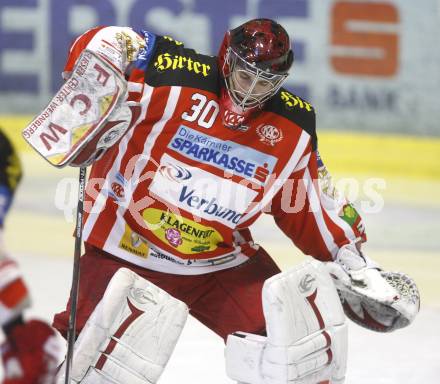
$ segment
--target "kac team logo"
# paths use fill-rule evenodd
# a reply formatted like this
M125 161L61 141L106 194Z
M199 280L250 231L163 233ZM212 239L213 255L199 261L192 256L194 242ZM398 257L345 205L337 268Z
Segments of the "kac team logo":
M108 188L108 193L110 197L117 201L123 200L125 197L125 187L127 186L127 182L120 172L118 172L115 177L115 178L111 183L109 190Z
M115 195L119 198L124 198L125 195L124 188L122 185L117 182L113 182L111 185L111 189Z
M275 144L283 139L283 135L282 131L278 128L274 126L270 125L261 125L256 128L257 133L260 137L260 141L268 145L274 146Z

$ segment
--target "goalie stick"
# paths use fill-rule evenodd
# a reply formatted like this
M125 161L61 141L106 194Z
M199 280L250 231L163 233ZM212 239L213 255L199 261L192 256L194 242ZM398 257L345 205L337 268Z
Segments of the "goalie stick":
M66 372L65 377L65 384L70 384L70 373L73 361L73 353L75 341L77 303L79 287L80 269L81 244L82 240L82 224L84 204L86 172L86 167L80 167L79 178L78 201L76 220L75 239L74 260L71 289L70 294L70 301L71 305L70 307L69 322L67 338Z
M79 261L81 252L83 211L86 173L86 167L94 162L109 148L118 142L130 126L131 116L131 111L126 102L127 94L127 84L123 76L117 70L98 54L91 51L85 50L78 59L70 76L41 113L23 130L22 135L31 146L52 165L58 168L69 166L80 167L79 180L79 195L76 221L74 262L70 300L71 306L69 317L66 363L66 384L69 384L73 355L73 347L75 340L77 303L79 282Z

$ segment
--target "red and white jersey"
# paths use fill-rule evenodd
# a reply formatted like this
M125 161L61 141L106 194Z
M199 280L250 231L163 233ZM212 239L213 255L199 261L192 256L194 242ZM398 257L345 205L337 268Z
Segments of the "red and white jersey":
M2 238L3 234L0 228L0 328L18 317L24 310L30 306L31 302L29 292L25 284L17 263L7 256L2 245Z
M173 39L142 31L136 36L130 28L100 27L87 32L73 43L65 71L71 71L77 57L84 48L93 50L125 73L128 80L128 99L133 115L129 132L94 165L88 182L83 235L86 242L120 258L152 270L178 274L201 274L239 265L254 255L258 247L253 241L248 227L264 212L272 214L279 227L305 253L322 260L331 260L341 246L364 236L358 216L346 218L346 202L327 193L323 199L323 191L318 184L318 167L323 171L316 149L315 114L311 105L285 89L281 89L254 118L247 122L245 131L234 131L224 126L220 114L219 97L221 85L216 57L199 54ZM126 68L113 58L133 46L139 47ZM138 44L140 35L145 44Z

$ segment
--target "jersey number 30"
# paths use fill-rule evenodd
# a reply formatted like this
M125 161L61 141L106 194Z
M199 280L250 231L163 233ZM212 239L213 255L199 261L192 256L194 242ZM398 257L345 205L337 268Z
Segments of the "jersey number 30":
M190 112L184 112L182 115L182 119L191 122L197 121L198 125L204 128L211 128L219 112L219 105L216 101L212 100L208 100L206 96L198 93L192 95L191 99L195 101L191 108Z

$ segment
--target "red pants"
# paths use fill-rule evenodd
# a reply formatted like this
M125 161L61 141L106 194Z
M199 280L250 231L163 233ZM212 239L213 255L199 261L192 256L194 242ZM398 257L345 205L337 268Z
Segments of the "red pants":
M202 275L176 275L153 271L139 267L120 259L113 257L99 249L87 245L85 254L81 258L80 286L77 311L77 332L79 333L90 315L102 297L110 279L119 268L126 267L166 291L171 295L187 304L192 315L223 338L226 339L227 335L236 331L242 331L257 334L265 334L265 322L262 309L261 293L264 281L281 271L265 250L261 248L254 257L242 265L229 269ZM66 338L70 306L69 302L66 311L55 315L53 324Z

